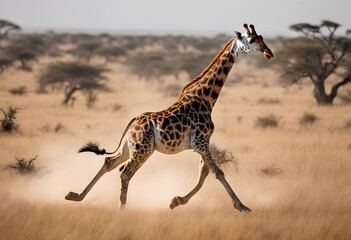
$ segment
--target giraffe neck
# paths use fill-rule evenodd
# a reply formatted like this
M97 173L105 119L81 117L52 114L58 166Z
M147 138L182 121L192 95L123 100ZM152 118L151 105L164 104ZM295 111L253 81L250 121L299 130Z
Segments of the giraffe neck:
M197 97L201 98L208 103L212 110L218 98L222 88L232 67L241 51L240 47L237 43L236 38L232 38L223 48L201 74L191 82L183 88L182 92L180 97Z

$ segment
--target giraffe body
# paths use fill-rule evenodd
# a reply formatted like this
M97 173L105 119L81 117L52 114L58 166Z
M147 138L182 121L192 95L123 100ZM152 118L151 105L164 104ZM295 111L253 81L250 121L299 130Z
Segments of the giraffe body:
M120 165L124 164L121 169L121 186L120 205L122 209L126 203L129 182L137 170L142 166L155 150L167 154L174 154L191 148L200 155L200 176L197 184L188 194L183 197L176 196L169 205L172 209L179 205L186 204L200 189L210 170L214 173L217 179L221 182L233 201L234 207L240 211L247 212L252 211L242 204L225 178L224 174L216 165L209 149L210 139L214 131L214 124L211 118L212 110L217 100L228 75L234 63L240 52L261 52L268 60L274 56L271 51L265 44L262 37L257 35L253 26L250 24L251 32L245 23L245 34L236 33L236 37L232 38L223 48L205 70L194 80L184 87L177 101L167 109L157 112L146 112L131 120L124 132L126 138L121 153L112 157L107 157L102 168L81 194L71 192L66 196L67 200L81 201L101 176ZM79 151L90 151L99 154L106 154L105 150L99 149L97 145L88 144Z

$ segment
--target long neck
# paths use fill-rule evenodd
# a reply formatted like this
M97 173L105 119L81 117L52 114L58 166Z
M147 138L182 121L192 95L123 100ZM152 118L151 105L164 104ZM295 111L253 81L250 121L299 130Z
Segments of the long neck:
M212 109L214 106L218 98L222 88L233 65L241 50L237 47L237 43L236 38L232 38L222 49L208 66L204 70L202 73L191 82L183 88L180 98L185 97L197 97L201 98L206 101Z

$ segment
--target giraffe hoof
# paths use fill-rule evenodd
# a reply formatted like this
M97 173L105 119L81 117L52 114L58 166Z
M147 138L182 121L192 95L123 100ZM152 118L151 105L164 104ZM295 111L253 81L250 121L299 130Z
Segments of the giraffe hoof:
M178 206L182 204L181 201L180 197L178 195L176 198L175 196L172 200L171 205L170 203L170 208L173 209Z
M74 192L69 192L65 197L66 200L76 201L80 201L83 199L81 199L79 194Z
M240 211L240 212L247 213L251 212L251 209L247 207L241 203L239 204L235 204L234 202L234 207Z

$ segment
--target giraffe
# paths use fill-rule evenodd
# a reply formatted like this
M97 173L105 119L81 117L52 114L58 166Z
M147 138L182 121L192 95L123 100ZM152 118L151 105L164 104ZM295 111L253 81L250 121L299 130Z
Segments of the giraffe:
M129 182L138 169L142 166L155 150L167 154L175 154L185 150L192 149L200 155L199 172L198 182L190 192L183 197L179 196L174 197L169 205L171 209L187 203L201 188L210 170L222 184L232 200L234 207L241 212L250 212L251 210L242 203L227 181L223 172L216 164L209 149L210 139L214 131L214 124L211 119L211 114L226 79L236 59L241 52L254 53L262 53L268 61L273 57L273 53L264 42L262 36L257 34L253 25L244 25L245 33L235 32L235 36L229 40L203 72L183 88L179 97L175 103L165 110L157 112L146 112L134 118L127 124L116 150L107 153L105 149L100 149L98 144L90 142L81 148L78 152L91 152L102 155L106 154L110 155L115 154L120 147L125 137L121 152L114 156L106 157L103 166L94 178L80 194L73 192L67 193L65 200L82 201L87 194L98 180L106 173L121 165L120 172L121 183L120 208L123 209L126 203Z

